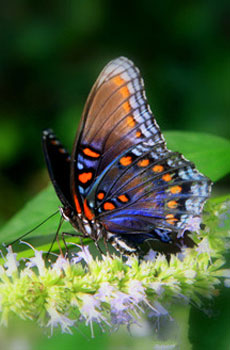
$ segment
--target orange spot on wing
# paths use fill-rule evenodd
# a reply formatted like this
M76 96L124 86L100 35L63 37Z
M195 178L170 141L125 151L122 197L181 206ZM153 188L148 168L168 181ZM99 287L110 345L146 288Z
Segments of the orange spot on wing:
M177 207L178 203L176 201L172 200L168 202L167 205L169 208L174 209Z
M171 175L170 174L166 174L162 176L162 179L167 182L171 181L172 179Z
M136 123L133 117L132 116L128 116L126 120L127 120L127 122L128 126L133 127L137 124Z
M119 198L118 199L122 202L124 202L124 203L129 201L128 197L125 195L121 195L117 197Z
M138 166L143 167L144 167L148 166L150 161L148 160L150 159L142 159L144 160L140 160L138 163Z
M104 205L104 209L107 210L111 210L115 209L115 205L113 203L109 202L105 202Z
M168 223L173 225L173 223L174 225L176 221L177 221L179 220L175 218L173 214L167 214L166 217L166 219Z
M97 197L99 200L103 200L105 195L104 194L103 192L99 192L97 195Z
M94 151L93 151L89 148L85 148L84 150L83 148L83 153L88 156L94 158L96 158L100 157L100 154Z
M128 101L127 101L123 103L122 107L124 108L125 112L129 113L131 109L130 105Z
M141 131L136 131L136 136L138 139L141 135Z
M120 91L120 92L124 98L126 98L130 96L129 89L128 90L127 86L125 86L121 88Z
M85 172L83 173L78 175L78 178L81 183L86 183L91 180L93 175L92 172Z
M53 139L50 141L52 145L58 145L59 143L60 142L55 139Z
M165 168L161 165L155 165L152 169L154 172L159 173L163 171L164 169Z
M123 157L120 159L120 163L124 166L127 166L131 164L132 162L132 157L130 156L125 156L127 157Z
M87 200L85 198L84 205L83 203L85 217L89 220L92 220L93 219L94 215L88 206Z
M65 149L61 147L61 149L60 147L58 151L60 152L58 153L65 154L66 152L66 150Z
M113 82L118 86L120 86L124 84L124 80L118 75L119 76L115 76L113 79Z
M174 186L170 188L170 192L173 194L177 194L181 192L182 191L182 187L177 185L178 186Z
M124 98L126 98L130 96L130 94L129 90L127 86L125 86L121 88L119 92L121 93ZM117 76L113 78L113 82L118 86L120 86L124 84L125 82L126 81L119 76Z
M76 193L74 193L73 198L74 198L74 202L76 207L77 213L81 213L82 212L80 204L77 196Z

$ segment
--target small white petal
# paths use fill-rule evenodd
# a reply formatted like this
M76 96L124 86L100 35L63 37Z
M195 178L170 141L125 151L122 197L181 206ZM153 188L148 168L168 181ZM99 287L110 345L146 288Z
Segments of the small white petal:
M88 265L93 259L93 258L89 250L89 247L88 246L84 246L76 245L81 248L81 251L76 254L77 256L72 259L73 264L74 263L77 263L83 259Z
M108 302L114 295L114 287L112 286L107 282L103 282L98 290L98 291L95 295L95 297L99 299L102 302Z
M51 327L51 334L53 334L53 328L59 327L57 326L60 325L62 330L62 333L67 333L72 334L70 327L71 327L75 324L76 320L72 320L67 317L66 316L61 314L53 307L49 307L47 310L48 313L50 317L50 319L47 324L47 327Z
M148 251L148 254L144 256L144 260L147 261L155 261L157 253L157 252L151 249Z
M68 267L69 269L70 264L69 260L68 260L62 256L60 254L57 259L52 266L52 269L58 273L62 273L60 272L65 271Z
M26 264L27 267L30 268L36 266L39 272L39 273L41 276L45 274L46 272L45 261L44 263L43 257L43 253L42 251L38 251L33 248L35 255L34 257L30 258L28 262Z
M135 280L131 280L129 284L129 288L128 291L131 297L137 304L141 302L145 299L145 289L142 284L141 281Z
M161 295L164 291L163 283L159 282L154 282L149 285L149 286L155 291L157 295Z
M6 273L8 276L12 276L12 275L17 269L19 265L19 263L16 259L17 254L15 253L13 253L12 248L10 245L7 249L6 261L4 265L4 266L7 270Z

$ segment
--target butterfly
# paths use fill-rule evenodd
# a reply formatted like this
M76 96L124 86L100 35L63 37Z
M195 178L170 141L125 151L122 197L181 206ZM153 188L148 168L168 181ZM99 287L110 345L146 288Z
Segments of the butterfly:
M134 253L140 253L141 249L146 243L156 251L171 253L179 252L183 246L194 246L194 242L189 236L190 232L199 231L201 222L201 215L205 201L209 197L211 189L211 181L198 171L193 164L177 152L170 151L167 147L163 136L147 102L143 80L139 70L132 61L124 57L119 57L108 63L100 74L92 88L85 105L71 155L64 148L51 129L43 131L43 149L50 177L57 194L63 206L62 211L63 217L70 222L74 229L85 237L89 237L97 243L102 238L113 245L115 249L126 255Z

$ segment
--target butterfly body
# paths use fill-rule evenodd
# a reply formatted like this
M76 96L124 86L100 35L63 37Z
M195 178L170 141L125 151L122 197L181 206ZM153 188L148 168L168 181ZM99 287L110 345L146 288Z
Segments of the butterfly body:
M71 156L63 147L51 130L46 130L43 134L43 148L50 176L56 191L63 205L63 215L72 225L75 229L96 242L101 238L111 243L124 254L128 254L139 251L142 244L150 241L153 248L159 251L158 242L162 243L164 250L171 252L179 251L183 245L192 246L192 242L188 235L188 231L195 231L199 229L202 209L211 189L210 181L195 169L195 166L180 154L167 149L165 141L155 120L146 99L143 80L139 71L129 59L121 57L110 62L104 69L95 83L87 100Z

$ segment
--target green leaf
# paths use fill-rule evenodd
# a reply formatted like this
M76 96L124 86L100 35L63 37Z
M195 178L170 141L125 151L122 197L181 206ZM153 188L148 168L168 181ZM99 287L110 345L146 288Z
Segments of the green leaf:
M218 180L230 172L230 141L221 137L209 134L201 133L190 132L174 131L166 131L164 135L166 139L168 148L174 151L178 151L182 153L187 159L195 163L196 167L213 181L217 181Z
M25 207L20 210L4 227L0 229L0 243L9 243L13 241L19 237L32 229L43 222L47 218L58 210L58 206L60 206L60 203L56 195L52 185L49 186L49 187L42 191L25 205ZM34 237L39 238L40 244L45 244L47 240L45 236L49 235L49 241L51 242L54 235L57 230L60 218L59 213L51 218L44 224L33 232L29 234L28 238ZM62 231L71 232L71 226L68 222L64 222L62 227Z

